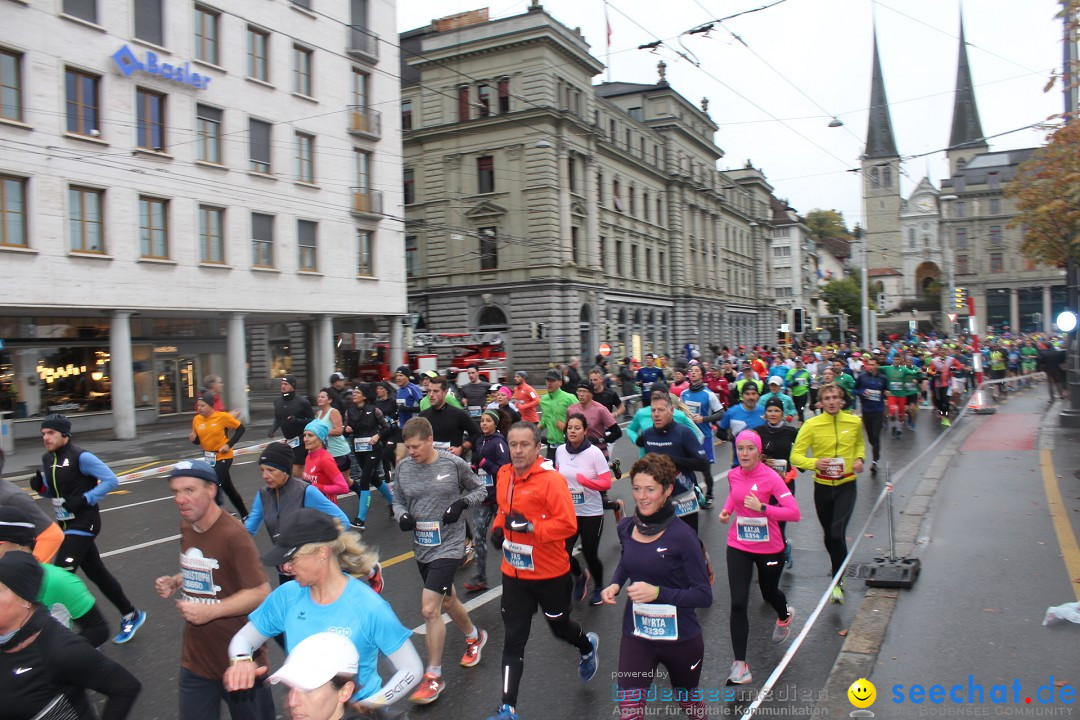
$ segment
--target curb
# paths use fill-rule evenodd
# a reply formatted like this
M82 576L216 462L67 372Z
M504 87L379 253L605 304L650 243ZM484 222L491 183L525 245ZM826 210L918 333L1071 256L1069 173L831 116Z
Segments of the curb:
M823 717L847 717L852 707L846 695L853 679L869 677L872 673L902 590L890 588L869 588L850 626L843 645L820 695L822 699L815 707ZM970 422L960 426L955 434L927 466L921 479L896 520L895 528L897 556L909 557L925 544L933 498L960 446L980 423ZM973 421L981 417L972 415Z

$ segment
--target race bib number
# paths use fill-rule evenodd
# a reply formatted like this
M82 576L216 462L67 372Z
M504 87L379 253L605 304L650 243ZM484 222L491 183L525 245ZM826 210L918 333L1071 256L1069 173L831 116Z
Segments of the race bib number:
M504 540L502 549L504 558L509 565L519 570L532 571L535 569L533 555L533 546Z
M203 461L212 467L216 464L217 453L212 451L205 451L203 455Z
M295 437L287 440L286 442L288 446L292 448L296 448L300 446L300 437Z
M434 442L433 445L435 449L440 450L445 450L449 451L452 445L448 442Z
M789 466L788 461L783 459L769 459L765 461L767 465L778 473L782 478L788 472Z
M701 403L696 401L683 400L688 410L688 415L700 415Z
M643 383L642 388L643 388L643 392L646 393L650 392L653 385L653 383L651 382L645 382L647 383Z
M746 429L747 425L745 421L733 419L730 423L730 431L733 438L738 436L739 433Z
M880 401L881 397L881 391L878 389L866 389L864 392L864 399L868 401Z
M737 536L740 541L751 543L763 543L769 541L768 519L764 517L740 517L737 518Z
M820 471L820 475L825 478L836 479L843 477L845 473L845 462L844 458L827 458L828 464L824 469Z
M570 492L573 503L576 506L585 505L585 495L584 490L580 488L576 489L571 488Z
M692 489L671 498L673 503L676 516L682 517L699 511L699 504L696 492Z
M469 405L468 408L469 415L472 417L478 417L482 414L483 410L482 406L476 405Z
M439 521L429 521L425 522L417 522L414 531L414 538L416 545L424 547L436 547L441 545L441 530Z
M801 387L806 386L808 383L807 378L803 376L800 376L795 379L795 384Z
M199 550L191 548L189 554L180 554L180 564L182 579L182 593L187 596L215 596L221 588L215 585L212 572L220 567L216 559L203 557Z
M485 487L492 487L494 484L494 480L490 474L483 470L478 471L478 476L481 481Z
M645 639L663 641L673 641L678 640L678 633L677 610L675 605L650 603L633 603L634 635Z
M372 450L371 437L364 437L362 438L354 438L354 452L368 452Z
M397 398L396 400L396 404L400 407L404 407L406 403L405 398Z
M75 515L67 509L62 498L53 498L51 501L53 505L54 515L57 521L66 521L74 519Z

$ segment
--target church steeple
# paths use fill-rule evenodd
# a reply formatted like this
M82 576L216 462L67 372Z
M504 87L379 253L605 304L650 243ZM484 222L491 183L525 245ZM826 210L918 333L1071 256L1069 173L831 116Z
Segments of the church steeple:
M949 149L970 148L977 147L984 150L988 147L985 141L976 103L967 53L963 20L961 16L959 42L959 52L956 84Z
M873 59L870 109L864 157L869 159L898 157L897 149L891 122L879 55L875 30L873 42Z

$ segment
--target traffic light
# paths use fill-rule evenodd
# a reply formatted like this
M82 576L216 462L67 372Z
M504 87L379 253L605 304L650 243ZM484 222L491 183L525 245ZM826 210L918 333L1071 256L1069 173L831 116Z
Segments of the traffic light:
M955 309L961 310L965 309L967 294L966 288L960 287L954 287L954 305Z
M530 338L533 340L543 340L543 324L535 321L530 323Z
M793 315L793 332L796 334L802 334L804 331L804 310L801 308L794 308Z

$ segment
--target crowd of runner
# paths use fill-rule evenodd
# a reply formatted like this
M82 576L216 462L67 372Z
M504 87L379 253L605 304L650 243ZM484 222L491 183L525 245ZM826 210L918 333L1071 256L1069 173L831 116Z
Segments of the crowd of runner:
M292 718L403 717L410 704L433 704L445 690L444 651L457 646L462 667L478 666L488 641L502 635L501 683L491 720L515 720L532 620L538 609L586 683L596 675L601 637L572 619L575 604L613 605L626 595L618 655L618 707L621 718L644 718L647 689L663 665L685 715L702 719L710 714L699 684L706 647L696 610L712 605L717 588L711 560L699 536L698 515L714 507L715 445L731 443L731 465L718 519L729 526L725 559L730 610L730 685L750 684L748 601L755 569L761 596L776 614L770 637L779 644L790 638L797 613L779 586L782 572L794 563L785 525L801 521L795 478L807 472L832 576L831 602L843 604L847 535L861 472L878 473L884 429L893 443L924 422L948 428L983 367L995 396L1017 390L1043 374L1051 402L1064 395L1064 352L1056 338L1002 336L984 342L917 337L857 348L846 345L715 348L711 358L626 357L614 368L602 356L584 373L577 360L547 369L539 392L521 370L506 384L488 384L470 367L465 381L401 367L383 382L353 384L340 372L309 398L299 394L297 377L282 377L270 437L258 460L264 485L248 503L233 484L229 469L245 424L220 401L220 378L206 378L188 439L200 448L200 459L178 462L167 476L181 525L179 568L154 581L159 596L174 599L183 627L178 718L218 718L223 701L234 719L269 720L277 716L269 684L285 683ZM116 644L131 642L146 620L105 565L95 543L102 528L100 504L118 479L102 460L74 443L69 419L51 414L40 425L45 454L30 484L43 503L0 478L0 693L6 718L96 718L87 690L105 695L104 719L127 718L141 686L132 673L94 650L108 639L108 621L75 571L81 568L120 615ZM421 649L381 594L384 580L376 554L363 542L373 493L401 532L411 533L426 631ZM476 626L458 595L486 592L494 572L501 576L501 631ZM641 449L627 475L634 506L607 496L624 472L611 447L622 440ZM621 553L615 569L605 568L599 555L607 512L612 512ZM274 673L264 647L272 639L284 648L288 660ZM253 538L264 525L274 544L260 559ZM356 514L344 513L338 499L353 492L359 500ZM459 592L455 575L466 565L473 569ZM379 656L389 659L390 677L379 674Z

